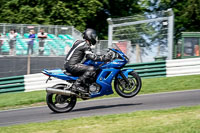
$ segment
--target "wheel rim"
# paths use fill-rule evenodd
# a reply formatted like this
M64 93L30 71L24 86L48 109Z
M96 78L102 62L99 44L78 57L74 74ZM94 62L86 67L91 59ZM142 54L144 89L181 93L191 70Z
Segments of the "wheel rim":
M52 100L51 98L52 102L52 103L56 108L60 109L64 109L68 107L69 105L70 107L70 104L72 101L71 97L61 95L57 94L52 94Z
M136 90L137 92L137 85L138 87L137 81L134 77L130 77L128 78L129 84L127 85L124 79L118 79L119 84L118 85L120 91L125 94L130 94L135 92Z
M67 112L71 111L74 107L76 103L76 97L72 96L67 96L58 94L48 93L47 92L47 96L46 98L48 107L53 111L56 112L60 113ZM59 84L54 86L51 88L59 89L63 90L64 89L63 85L64 86L63 84Z

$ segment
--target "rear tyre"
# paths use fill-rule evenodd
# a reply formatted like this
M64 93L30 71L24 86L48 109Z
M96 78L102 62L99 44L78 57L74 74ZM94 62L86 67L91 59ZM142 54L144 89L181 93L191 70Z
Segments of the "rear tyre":
M51 93L47 93L46 97L46 101L48 106L53 112L60 113L68 112L72 110L76 104L77 98L74 96L68 96L57 94ZM65 85L63 84L56 84L58 85L54 85L52 88L58 89L62 89L63 90Z
M142 85L141 79L137 73L135 72L132 72L128 73L129 86L128 83L127 85L124 79L122 78L117 78L119 77L118 75L115 77L114 86L115 89L118 94L119 95L126 98L130 98L133 97L139 93Z

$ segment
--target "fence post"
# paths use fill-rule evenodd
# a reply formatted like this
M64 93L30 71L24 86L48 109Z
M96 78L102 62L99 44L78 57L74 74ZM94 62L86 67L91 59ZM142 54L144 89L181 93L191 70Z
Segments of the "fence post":
M169 9L168 11L170 15L168 18L168 53L169 51L168 59L171 60L172 60L173 54L173 37L174 23L174 14L172 10L173 9Z
M22 36L23 34L23 24L21 24L20 32Z
M28 57L27 60L27 75L30 74L30 54L26 57Z
M55 34L57 37L58 33L58 28L57 30L58 26L57 24L55 27Z
M108 30L108 47L112 47L112 35L113 33L112 34L113 28L113 27L112 23L113 25L112 20L111 18L108 18L107 21L109 25Z
M6 35L6 24L4 22L3 27L3 34Z

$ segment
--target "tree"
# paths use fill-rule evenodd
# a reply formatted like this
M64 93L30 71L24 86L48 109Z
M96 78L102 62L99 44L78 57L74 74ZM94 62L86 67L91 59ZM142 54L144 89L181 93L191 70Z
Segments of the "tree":
M53 24L64 25L69 25L74 26L78 29L82 31L85 29L87 24L86 25L87 20L88 20L96 16L96 12L104 5L97 0L79 0L77 1L66 2L58 1L58 2L52 9L52 11L49 17L50 17L51 22L49 23Z
M95 28L99 33L100 39L107 39L108 27L107 18L117 18L121 17L132 16L137 14L143 12L143 7L142 7L138 4L138 0L99 0L103 5L100 10L99 9L96 16L91 18L87 20L87 27Z
M200 1L198 0L180 0L182 1L176 0L155 0L151 1L147 0L140 0L141 4L141 5L145 7L147 12L154 12L154 13L162 10L166 10L170 8L172 8L174 12L175 16L175 38L176 40L181 37L180 36L181 31L200 31L200 25L199 27L200 19Z
M200 31L200 25L199 27L200 21L200 1L198 0L188 0L183 8L182 12L180 13L180 17L181 23L179 20L178 23L180 28L184 27L186 31Z
M106 20L110 17L116 17L131 16L135 14L140 13L142 9L137 2L137 0L70 0L66 1L62 0L39 0L35 1L31 0L0 0L0 23L7 23L30 24L46 24L59 25L63 25L76 26L74 27L81 31L88 27L96 29L99 33L101 39L106 39L107 37L108 24Z
M7 2L3 5L3 6L1 10L0 19L1 17L0 22L7 23L13 23L30 24L43 24L48 23L48 19L46 19L44 12L44 8L37 3L36 1L22 0L12 0Z
M9 1L3 3L5 4L1 7L0 22L3 23L10 23L31 24L38 24L69 25L74 26L78 29L82 31L85 29L87 20L96 15L97 10L99 10L102 6L102 4L97 0L79 0L75 1L71 0L72 1L67 2L60 0L50 0L46 1L40 0L36 1L26 0L13 0Z

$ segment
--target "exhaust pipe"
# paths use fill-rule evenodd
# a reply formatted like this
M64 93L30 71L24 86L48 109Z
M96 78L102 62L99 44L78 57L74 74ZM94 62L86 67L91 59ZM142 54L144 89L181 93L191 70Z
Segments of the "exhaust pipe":
M46 88L46 92L49 93L59 94L69 96L73 95L77 95L77 94L68 90L63 90L51 88Z

